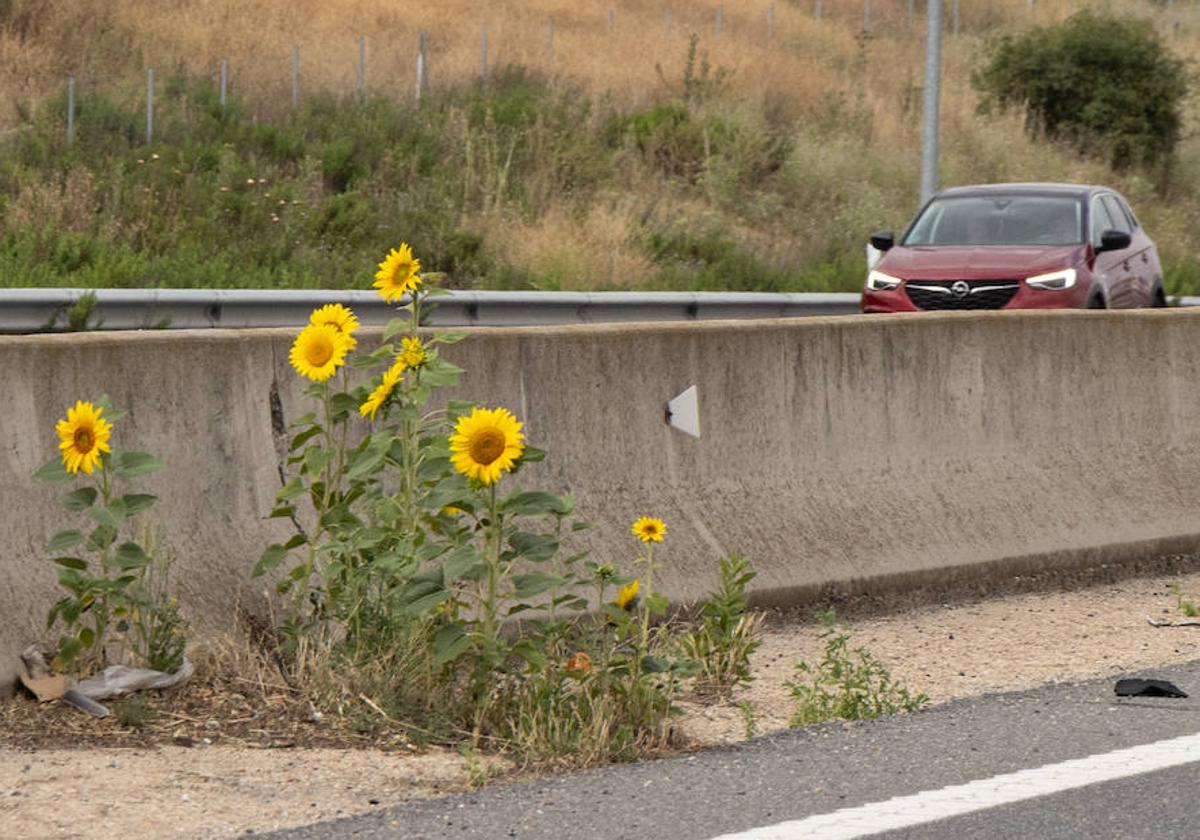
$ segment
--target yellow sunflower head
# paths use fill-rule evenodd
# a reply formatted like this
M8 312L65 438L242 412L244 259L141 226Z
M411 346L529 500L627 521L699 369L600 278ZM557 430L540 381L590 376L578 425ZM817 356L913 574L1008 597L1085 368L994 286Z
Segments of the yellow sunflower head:
M353 333L359 328L359 323L356 317L350 309L340 304L328 304L313 311L310 318L310 324L317 325L327 325L332 326L349 339L349 346L352 350L356 345L356 340L352 338Z
M389 303L399 299L405 294L415 290L421 285L420 270L420 261L413 257L411 246L401 242L399 249L391 249L385 258L378 266L373 285L381 297Z
M622 610L629 610L636 602L640 584L638 579L635 579L627 585L621 588L618 592L615 601L616 606Z
M101 417L103 409L88 402L77 401L74 407L68 409L67 417L56 424L56 430L60 440L59 447L65 468L72 473L77 473L81 470L87 474L91 474L104 453L112 452L108 443L111 433L112 425Z
M351 338L333 326L326 324L310 324L303 329L294 342L289 355L289 359L293 367L303 376L313 381L325 381L334 375L339 367L343 365L347 354L351 347Z
M490 485L499 480L503 472L511 471L524 450L524 435L520 432L523 424L504 408L490 409L475 408L471 414L458 418L455 429L449 440L453 465L460 473L485 485Z
M666 525L661 519L649 517L641 517L633 523L631 530L636 537L644 543L657 542L662 542L665 535Z
M418 367L426 362L427 354L425 347L419 337L404 337L401 341L402 347L396 361L403 363L405 368L413 368Z
M384 373L380 383L360 406L359 411L360 415L373 421L378 410L385 403L397 384L403 380L402 369L398 365L394 365Z

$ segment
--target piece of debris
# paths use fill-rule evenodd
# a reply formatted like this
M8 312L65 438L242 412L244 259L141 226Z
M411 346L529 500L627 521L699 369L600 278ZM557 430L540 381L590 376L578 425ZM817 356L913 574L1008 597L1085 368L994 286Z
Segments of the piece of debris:
M1115 688L1116 696L1166 697L1175 698L1185 698L1189 695L1168 681L1155 679L1126 678L1117 681Z
M60 698L67 689L67 679L65 675L54 674L41 651L35 645L31 645L20 656L23 666L19 678L22 685L34 695L39 702L46 703Z
M1151 626L1160 628L1165 627L1200 627L1200 620L1188 620L1176 621L1148 618L1147 621Z
M63 694L60 699L64 702L90 714L96 717L101 718L107 717L110 713L107 707L91 699L74 688L66 690Z

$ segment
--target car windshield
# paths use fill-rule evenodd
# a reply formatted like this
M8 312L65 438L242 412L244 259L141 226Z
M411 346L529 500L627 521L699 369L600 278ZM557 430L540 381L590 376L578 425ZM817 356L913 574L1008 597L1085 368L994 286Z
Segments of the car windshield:
M1083 242L1082 203L1078 197L1022 194L947 197L936 199L929 204L913 226L902 244L907 246L992 245L1071 245Z

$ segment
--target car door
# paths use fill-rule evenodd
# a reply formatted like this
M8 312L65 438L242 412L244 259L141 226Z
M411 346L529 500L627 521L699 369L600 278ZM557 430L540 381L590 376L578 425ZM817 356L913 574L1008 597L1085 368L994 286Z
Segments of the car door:
M1139 236L1128 215L1121 206L1116 196L1112 194L1105 194L1100 197L1112 223L1112 229L1127 233L1131 236L1131 244L1127 252L1127 258L1122 264L1122 272L1128 275L1129 288L1127 292L1130 301L1119 305L1134 307L1151 305L1152 283L1147 270L1149 261L1147 252L1150 246L1148 238L1143 235Z
M1161 264L1155 243L1140 224L1126 200L1115 192L1110 196L1113 202L1127 220L1132 232L1131 252L1133 253L1132 264L1139 277L1144 296L1141 305L1154 306L1156 290L1160 288L1163 280Z
M1137 305L1136 288L1131 278L1132 266L1128 259L1128 249L1100 252L1102 233L1107 230L1115 230L1115 223L1100 196L1096 195L1091 201L1090 216L1091 243L1095 252L1093 273L1100 281L1105 290L1107 308L1126 308Z

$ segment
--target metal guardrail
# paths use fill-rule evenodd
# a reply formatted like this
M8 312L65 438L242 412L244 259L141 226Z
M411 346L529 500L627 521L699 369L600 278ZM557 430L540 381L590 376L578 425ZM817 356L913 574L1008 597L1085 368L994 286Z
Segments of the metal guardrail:
M437 298L426 322L434 326L521 326L641 321L770 318L857 313L860 295L803 293L605 292L452 291ZM381 325L398 315L394 306L384 303L374 292L358 290L219 290L177 289L94 289L96 301L86 319L86 328L103 330L289 327L305 324L314 308L338 302L351 307L363 325ZM88 289L0 289L0 334L69 330L72 306L76 321L82 320L84 307L75 306Z
M858 293L582 292L452 291L438 298L426 321L433 326L525 326L625 322L771 318L850 314L859 312ZM383 325L396 316L396 309L368 290L219 290L177 289L95 289L96 302L85 319L78 310L76 328L111 330L294 327L306 323L313 308L336 302L351 307L363 325ZM0 289L0 333L18 334L72 329L70 313L88 289ZM1176 306L1200 306L1200 297L1181 297L1170 300Z

